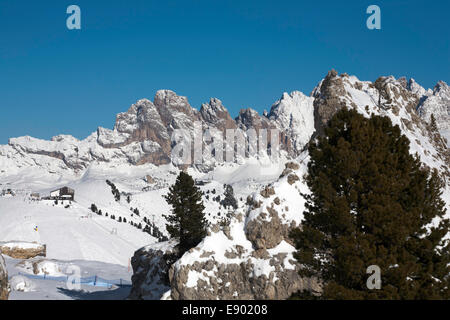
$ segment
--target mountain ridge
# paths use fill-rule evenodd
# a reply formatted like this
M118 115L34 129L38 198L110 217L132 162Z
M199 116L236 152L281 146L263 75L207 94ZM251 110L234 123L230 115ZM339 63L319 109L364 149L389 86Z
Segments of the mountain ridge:
M295 158L304 149L313 133L320 134L321 128L336 111L344 106L355 107L359 102L353 101L364 95L368 96L372 104L382 103L387 109L396 110L405 109L415 118L414 112L427 125L430 121L431 113L435 116L440 135L450 141L450 88L445 82L439 81L433 89L425 89L412 79L388 77L381 77L373 83L360 80L354 76L339 74L332 69L308 96L299 91L285 92L271 106L270 111L260 114L255 109L241 109L238 115L233 119L220 99L212 98L198 110L190 105L187 97L181 96L170 90L157 90L153 100L141 99L131 105L127 111L117 114L113 129L100 127L85 139L79 140L70 135L57 135L48 140L38 139L28 136L10 138L8 145L0 145L0 159L14 158L21 167L45 165L45 157L53 158L57 163L46 171L72 170L76 175L82 172L93 162L113 163L118 161L136 165L149 163L158 165L171 163L172 134L175 129L193 130L193 122L200 121L204 128L214 128L224 132L228 129L278 129L281 133L282 148L289 158ZM355 97L351 97L350 91L358 90ZM214 163L214 159L207 159L207 163Z

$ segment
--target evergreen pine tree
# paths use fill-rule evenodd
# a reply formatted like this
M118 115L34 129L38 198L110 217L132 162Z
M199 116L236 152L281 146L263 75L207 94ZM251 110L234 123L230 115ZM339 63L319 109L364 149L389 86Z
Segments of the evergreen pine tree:
M306 197L306 208L302 228L294 230L291 235L298 250L294 256L304 267L299 273L304 276L316 276L323 280L323 292L321 298L330 299L449 299L449 281L450 267L449 243L443 239L449 231L450 224L448 219L444 219L445 204L441 198L442 183L437 172L423 168L417 156L409 155L409 140L402 134L398 126L393 126L389 118L376 116L367 119L353 110L342 109L331 119L323 137L319 137L309 146L310 160L306 181L311 191ZM381 270L381 290L369 290L366 283L368 278L367 267L377 265ZM441 221L430 227L432 221Z
M237 209L238 206L237 201L234 196L234 191L232 186L230 185L224 185L225 190L224 193L224 199L219 203L224 207L230 207L234 209Z
M195 185L194 179L187 173L181 172L177 178L175 184L170 187L169 192L165 197L167 202L172 206L171 214L165 216L167 221L166 228L171 237L179 239L179 247L181 255L188 250L196 246L206 235L206 229L207 223L204 214L204 206L202 200L202 193L199 188Z
M432 132L434 133L438 132L438 129L435 116L433 115L435 114L431 114L430 121L430 127Z

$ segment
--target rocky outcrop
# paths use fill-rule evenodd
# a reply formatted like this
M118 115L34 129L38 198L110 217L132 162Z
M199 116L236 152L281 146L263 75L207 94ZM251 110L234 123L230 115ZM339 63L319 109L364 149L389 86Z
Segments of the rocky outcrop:
M133 269L132 284L132 288L128 299L139 300L152 300L161 299L162 295L170 289L168 273L171 265L176 259L177 251L175 248L177 242L169 241L148 246L137 250L131 260Z
M46 255L46 246L41 244L24 242L7 242L5 243L0 243L0 251L3 254L15 259L28 259L33 258L38 256L45 257Z
M238 116L236 120L238 127L245 131L249 129L255 129L257 132L261 129L276 129L275 124L269 121L269 119L265 116L261 116L256 110L249 108L245 109L241 109Z
M5 261L2 255L0 253L0 300L8 300L9 292L8 277L8 273L7 273Z
M244 261L239 263L230 263L224 264L213 260L209 260L205 262L194 262L193 264L181 266L177 269L172 267L169 274L171 281L171 298L175 300L214 300L218 299L229 300L281 300L286 299L299 290L307 290L320 292L320 284L314 279L301 278L298 273L299 267L293 260L286 261L287 254L279 254L268 258L267 263L268 269L274 270L267 274L258 275L254 270L259 268L252 257ZM198 279L194 287L189 283L193 280L188 279L193 275L198 275ZM285 269L291 267L290 263L293 263L292 268Z
M304 201L299 192L303 185L303 181L297 180L290 185L288 176L305 169L305 165L294 162L288 162L285 169L288 175L280 177L279 181L265 187L248 198L246 207L238 209L231 218L228 226L212 225L206 238L196 247L190 250L170 268L169 275L172 299L287 299L294 293L304 290L318 294L321 290L320 282L313 278L302 278L298 273L301 267L293 257L295 249L289 235L290 231L298 225L302 215Z
M296 227L295 221L290 224L284 223L280 218L277 211L271 207L266 207L267 213L265 212L261 213L257 218L248 222L246 226L246 231L247 239L251 241L253 245L257 250L262 249L270 249L274 248L284 240L287 242L292 244L292 242L289 238L289 232Z
M223 132L228 129L235 129L237 126L235 121L231 117L227 109L225 108L220 100L216 98L211 98L209 104L202 104L200 111L200 115L207 126L215 128Z
M338 75L337 71L333 69L334 70L329 71L327 75L314 90L311 95L314 97L314 118L316 134L323 134L324 127L334 114L347 105L340 98L346 94L342 79Z

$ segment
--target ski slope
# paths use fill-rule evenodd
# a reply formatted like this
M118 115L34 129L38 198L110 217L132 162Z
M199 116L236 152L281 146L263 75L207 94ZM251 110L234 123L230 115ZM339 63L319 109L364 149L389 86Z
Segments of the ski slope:
M135 251L144 246L158 242L156 238L131 225L129 221L144 226L144 217L166 235L164 216L171 210L164 197L177 177L179 170L171 166L104 166L91 165L84 173L77 177L69 176L60 176L57 180L51 176L30 172L25 178L14 180L12 176L0 182L8 181L8 187L17 191L16 197L0 197L0 242L17 241L35 242L47 245L47 258L63 260L88 260L127 266ZM205 194L204 201L207 219L214 224L228 212L212 199L220 195L223 200L224 184L230 184L234 187L237 200L245 202L247 195L258 190L265 184L277 178L282 171L283 163L268 166L251 158L244 165L228 164L220 166L206 174L192 168L188 172L196 179L204 180L209 183L199 187ZM32 201L29 196L31 192L39 192L41 197L48 195L50 191L63 186L67 186L75 190L75 202L64 201L57 204L50 200ZM130 194L130 203L123 194L119 202L115 200L110 187L106 182L107 179L114 183L121 193ZM90 208L93 203L102 211L102 216L93 213ZM144 178L148 174L156 181L150 185ZM137 207L141 215L138 216L131 211ZM119 217L126 218L126 223L117 221ZM115 216L115 220L111 220L111 215Z

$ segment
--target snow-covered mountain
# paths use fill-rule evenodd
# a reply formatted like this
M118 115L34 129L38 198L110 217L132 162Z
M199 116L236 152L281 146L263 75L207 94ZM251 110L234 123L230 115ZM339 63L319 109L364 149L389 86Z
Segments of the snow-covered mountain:
M8 145L0 146L0 190L10 188L19 192L15 198L0 198L0 241L16 240L46 242L49 258L99 260L105 262L126 265L134 252L145 245L132 259L136 269L133 298L159 298L164 291L171 290L164 297L173 299L284 298L303 287L314 288L318 285L313 279L301 279L295 271L299 268L292 256L294 249L288 236L289 230L301 223L305 203L300 194L309 192L303 178L308 160L307 145L311 138L322 133L324 124L342 107L353 108L365 116L372 114L388 116L411 141L411 153L417 153L425 165L438 169L446 183L444 198L450 210L450 153L448 147L450 92L447 84L439 82L434 89L424 89L412 79L381 77L374 82L362 81L355 77L331 70L309 96L297 91L285 93L263 115L252 109L242 110L234 120L220 100L214 97L198 110L190 106L188 100L169 90L158 91L153 100L141 99L125 112L118 114L113 129L101 128L82 141L67 135L56 136L49 141L29 137L11 138ZM133 226L129 222L145 225L148 221L165 234L165 222L163 216L169 209L163 197L181 169L185 169L197 179L205 182L199 187L203 190L207 217L211 224L208 236L195 248L188 252L168 270L170 285L160 283L159 275L146 276L149 262L156 263L173 244L156 244L157 238ZM206 160L207 165L179 168L172 163L171 151L175 144L170 138L175 129L194 130L194 122L200 122L204 129L241 129L249 140L246 130L279 129L283 152L280 161L265 162L257 157L250 157L238 162L217 162L211 157ZM46 195L51 190L66 185L74 189L76 202L68 207L29 200L29 194L34 191ZM225 183L233 186L239 209L231 210L220 205ZM116 201L106 180L113 182L122 194L120 201ZM92 202L103 211L103 215L89 215ZM431 113L435 118L439 132L434 132L430 125ZM105 216L105 212L116 215L116 221ZM229 218L228 224L219 223L224 216ZM127 219L128 223L117 222L119 216ZM131 210L136 208L140 211L139 217ZM158 288L158 292L148 292L149 288ZM39 232L34 231L33 226L39 226Z
M153 102L146 99L139 100L125 112L117 115L116 122L113 130L100 127L86 139L79 140L69 135L61 135L54 137L49 141L28 137L10 138L8 146L0 146L0 176L7 176L32 168L41 172L59 175L80 175L93 163L108 163L114 165L130 164L135 165L152 164L159 165L171 163L172 132L176 129L184 129L192 131L195 121L201 122L204 128L214 128L222 131L239 127L243 129L255 128L256 122L260 122L259 126L263 128L276 128L286 133L287 140L285 147L294 156L308 141L313 129L311 125L313 99L295 91L290 95L286 94L274 104L269 117L259 116L255 110L243 110L234 121L220 100L213 98L207 103L202 105L200 111L190 106L186 97L178 96L175 92L168 90L161 90L156 93Z

